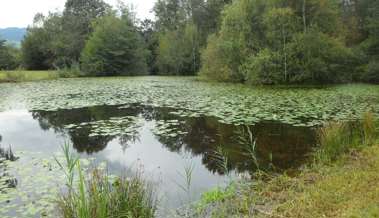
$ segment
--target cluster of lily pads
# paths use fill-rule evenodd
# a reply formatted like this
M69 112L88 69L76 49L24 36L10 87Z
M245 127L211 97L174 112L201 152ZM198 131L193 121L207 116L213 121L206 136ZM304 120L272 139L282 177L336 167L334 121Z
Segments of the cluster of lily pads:
M248 87L243 85L210 83L197 81L193 78L177 78L138 77L134 78L103 78L63 79L59 80L16 84L0 84L0 110L20 108L24 109L54 111L54 110L80 108L101 105L114 105L137 104L152 106L176 108L180 116L209 116L216 117L220 122L237 125L258 123L264 121L272 121L290 124L297 126L316 126L331 120L350 120L359 119L364 112L370 110L379 115L379 86L362 84L334 86L319 88L286 88Z
M60 193L65 190L65 184L66 180L64 174L57 161L64 163L64 157L62 153L56 153L48 157L43 152L17 151L18 160L14 161L7 160L2 162L0 166L0 171L7 173L0 175L0 217L5 218L17 217L18 218L43 217L58 217L57 210L57 199ZM81 158L80 161L83 169L89 169L95 159L91 158L87 159ZM15 186L11 186L4 182L14 178L17 182ZM100 163L98 168L103 169L106 167L105 163Z
M102 136L110 136L129 135L133 135L138 133L138 129L142 126L141 118L132 116L127 116L123 117L112 117L108 120L101 120L90 122L86 122L78 124L74 124L66 125L65 128L71 130L76 130L84 128L88 128L91 132L89 136L91 137Z
M7 170L7 174L1 176L1 180L6 180L13 179L17 181L15 186L2 186L0 196L0 217L6 218L9 217L54 217L55 211L54 204L59 191L57 184L61 184L64 178L62 174L54 163L54 158L42 158L41 153L34 153L18 152L17 154L20 158L16 161L6 161L5 166Z
M172 138L176 137L180 135L186 135L187 133L188 132L182 131L178 128L185 123L184 121L174 120L159 120L155 122L155 128L151 130L155 135L164 137L168 137Z

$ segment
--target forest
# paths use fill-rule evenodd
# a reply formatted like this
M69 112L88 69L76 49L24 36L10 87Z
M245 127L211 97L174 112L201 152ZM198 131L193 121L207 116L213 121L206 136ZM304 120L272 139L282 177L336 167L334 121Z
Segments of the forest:
M25 37L19 50L0 40L0 69L8 70L22 68L29 70L60 70L62 77L93 76L169 75L198 75L202 78L215 81L270 85L279 84L326 84L360 82L379 83L379 2L375 0L191 0L158 0L153 8L155 20L138 20L131 6L120 4L117 8L113 8L102 0L68 0L62 12L52 12L47 15L37 14Z

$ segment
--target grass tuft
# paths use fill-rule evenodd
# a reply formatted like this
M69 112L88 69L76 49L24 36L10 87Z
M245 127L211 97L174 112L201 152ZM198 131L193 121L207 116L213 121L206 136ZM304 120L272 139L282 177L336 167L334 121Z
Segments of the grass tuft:
M356 149L363 146L370 146L374 144L376 139L378 135L378 125L377 121L374 116L371 112L366 112L363 116L362 120L356 123L338 122L332 122L327 124L319 130L319 143L320 147L315 153L315 161L318 163L329 163L337 159L340 155L344 154L352 149Z
M65 171L68 187L67 193L61 195L58 201L58 206L61 216L65 218L106 218L110 217L119 218L150 218L154 217L156 209L156 201L154 192L152 186L145 181L140 173L136 173L133 177L128 178L124 177L110 177L106 171L99 169L92 170L90 174L86 175L85 171L81 166L80 161L72 152L69 148L69 145L65 145L63 149L66 159L66 164L58 163L61 166L66 166ZM73 179L76 174L78 178L75 180Z

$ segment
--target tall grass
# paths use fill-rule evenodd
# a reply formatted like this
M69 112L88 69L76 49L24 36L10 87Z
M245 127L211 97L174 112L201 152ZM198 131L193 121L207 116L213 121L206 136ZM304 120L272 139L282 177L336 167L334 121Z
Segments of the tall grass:
M55 71L1 71L0 74L0 82L20 82L31 81L48 80L60 78L57 72Z
M364 114L362 121L362 133L364 141L364 144L369 145L370 145L374 144L378 136L379 128L378 130L379 126L378 122L374 116L373 113L369 112L368 112Z
M249 126L244 126L244 127L237 131L238 140L241 145L244 152L244 155L250 159L258 172L261 171L261 166L258 159L257 148L256 138L255 138L251 129Z
M66 163L63 164L57 161L64 171L66 176L68 189L66 193L61 195L58 201L58 206L61 217L68 218L107 218L111 217L118 218L150 218L154 217L156 209L156 204L155 195L152 186L145 181L140 173L136 173L133 177L128 178L124 177L118 177L114 180L105 170L94 169L88 176L81 166L80 161L72 152L68 144L63 147Z
M329 162L335 160L342 154L352 149L361 147L362 146L369 146L373 144L377 140L378 134L378 124L374 116L371 112L366 112L363 116L362 120L356 123L342 122L331 122L325 125L319 129L318 134L320 148L315 152L315 161L324 163Z
M213 160L215 163L218 170L222 173L228 176L230 176L229 161L228 157L228 153L223 146L219 145L220 146L217 146L215 150L214 149L210 155Z

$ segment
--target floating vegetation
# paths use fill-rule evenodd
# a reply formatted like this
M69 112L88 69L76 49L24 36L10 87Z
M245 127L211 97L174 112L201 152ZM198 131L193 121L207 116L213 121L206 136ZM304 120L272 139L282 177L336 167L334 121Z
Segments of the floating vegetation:
M46 157L46 155L41 152L26 152L17 152L18 160L16 161L11 161L7 160L0 164L0 206L0 217L5 218L17 217L18 218L43 217L57 217L55 205L58 194L64 186L64 175L53 157ZM87 168L90 163L90 161L86 159L81 159L82 164ZM62 154L57 154L56 158L60 160L64 158Z
M54 213L53 203L58 192L58 185L62 180L62 176L51 163L53 160L42 158L40 153L31 153L19 152L20 159L16 161L9 161L5 162L6 172L1 178L2 181L12 181L12 185L1 183L2 184L0 196L0 205L3 205L0 209L0 217L6 218L9 217L16 217L20 218L27 217L52 217Z
M19 158L15 156L10 145L8 149L5 149L0 146L0 163L7 160L10 161L15 161Z
M195 81L191 78L154 78L139 77L135 78L105 78L65 79L54 81L49 81L15 84L0 84L0 111L8 109L23 108L34 110L54 111L60 109L67 109L80 108L101 105L125 105L138 104L159 107L167 107L177 109L176 115L190 117L208 116L216 117L220 122L239 125L245 124L249 125L265 121L272 121L299 126L316 126L332 120L351 120L360 119L360 115L370 109L375 114L379 115L379 86L371 85L351 85L333 86L320 89L316 88L293 89L277 88L260 88L248 87L232 84L215 84Z
M65 126L66 129L72 130L86 128L90 129L91 132L89 136L91 137L102 136L109 136L130 135L134 135L138 133L138 129L143 125L142 120L138 117L128 116L123 117L112 117L108 120L102 120L90 122L86 122L78 124L70 124Z
M180 135L185 135L188 133L180 130L179 131L179 127L184 124L185 124L185 121L173 120L160 120L155 122L155 127L152 131L155 135L159 136L168 137L172 137L172 138L176 137Z
M5 193L7 189L12 188L16 188L18 183L18 180L10 175L8 172L8 163L16 161L19 158L14 155L14 154L11 148L5 149L1 147L0 148L0 193Z

